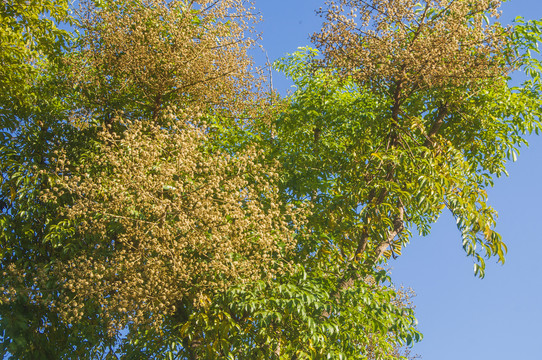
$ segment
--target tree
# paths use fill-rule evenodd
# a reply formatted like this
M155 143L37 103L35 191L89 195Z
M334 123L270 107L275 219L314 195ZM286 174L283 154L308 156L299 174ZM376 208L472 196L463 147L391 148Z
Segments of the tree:
M483 276L485 257L496 256L503 263L506 247L494 229L496 213L486 202L485 188L492 185L492 177L504 175L506 159L516 158L518 146L526 142L521 135L540 129L538 95L540 64L527 54L527 49L536 47L539 23L519 24L512 28L504 28L497 22L487 19L498 14L499 1L471 3L467 1L428 1L417 4L407 1L336 1L322 12L326 19L322 31L312 37L324 56L324 69L311 68L313 54L292 56L279 66L296 80L300 89L291 108L278 123L284 128L286 146L293 147L306 158L288 156L294 172L288 185L295 197L312 197L320 215L317 219L318 232L331 236L333 240L326 248L335 249L347 268L355 263L371 269L380 259L397 255L410 236L409 229L416 228L425 235L444 208L448 208L456 218L466 252L474 257L476 274ZM510 87L508 83L510 71L520 68L532 77L519 87ZM300 178L312 179L301 184ZM292 139L306 139L301 143Z
M316 50L304 49L279 62L276 66L294 80L298 90L292 95L290 107L277 119L269 140L284 168L284 192L289 202L306 201L314 206L306 228L311 229L300 236L297 261L316 277L330 279L328 290L340 308L343 294L352 290L356 281L374 272L376 267L399 255L414 229L426 236L445 207L455 216L466 253L473 257L475 274L484 277L484 259L493 256L503 263L507 247L494 229L497 214L487 203L486 189L493 184L492 179L505 173L505 162L517 156L518 147L525 142L523 136L540 130L540 62L530 56L540 40L540 22L523 23L520 18L514 27L504 28L494 20L500 2L430 1L419 3L404 1L337 1L321 12L326 20L321 32L312 37L325 58L318 60ZM524 71L529 77L520 87L509 86L509 73L518 69ZM413 333L401 334L408 339Z
M291 97L282 100L266 91L247 53L254 42L249 36L254 16L251 9L238 0L200 0L86 1L77 13L71 47L44 56L40 67L28 67L28 57L16 65L32 72L26 88L5 80L11 94L3 98L2 178L0 327L3 332L3 350L18 358L79 358L292 359L315 358L405 359L400 346L420 340L408 292L394 289L386 270L387 259L398 256L415 228L425 235L445 207L456 216L466 252L474 258L476 274L483 276L484 257L497 256L503 263L506 247L494 229L496 213L486 202L485 189L492 185L492 176L504 174L506 160L515 157L524 134L540 130L540 63L530 56L542 33L539 22L522 23L506 29L494 21L500 1L422 1L333 1L322 13L327 21L313 39L324 58L319 60L317 50L307 48L275 64L299 87ZM520 68L530 77L521 87L509 87L508 75ZM25 17L12 17L11 29L22 37ZM17 110L9 104L20 94L40 94L29 96ZM3 59L13 55L3 50Z
M3 348L17 358L99 357L114 353L120 329L130 326L139 334L159 327L164 318L187 316L218 291L231 285L274 276L288 268L279 259L293 247L293 230L301 216L277 199L273 162L262 162L260 151L251 144L244 146L235 139L249 136L249 123L242 119L252 116L267 116L251 87L257 87L246 52L253 41L243 36L251 16L239 2L148 1L144 2L116 2L86 3L80 11L77 24L82 33L69 51L58 54L53 67L45 64L32 81L30 90L43 92L36 104L28 104L26 111L8 114L17 129L4 128L3 158L2 269L2 296Z

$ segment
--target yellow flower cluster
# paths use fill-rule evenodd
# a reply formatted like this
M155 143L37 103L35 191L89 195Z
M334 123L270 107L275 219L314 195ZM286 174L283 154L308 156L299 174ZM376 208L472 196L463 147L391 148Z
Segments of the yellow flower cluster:
M469 0L428 0L419 2L411 0L333 0L328 8L320 11L326 21L321 32L314 35L313 39L326 56L327 61L361 83L372 86L379 86L400 83L411 91L433 88L468 86L481 80L497 78L511 70L511 62L507 50L507 30L498 23L491 23L490 18L499 16L500 0L482 0L474 2Z
M64 208L64 216L76 223L77 235L71 240L79 243L78 256L54 265L56 276L60 277L64 295L54 305L70 323L78 321L89 304L99 307L117 329L125 326L127 322L160 324L161 317L174 313L179 302L189 300L197 306L201 297L209 296L230 286L252 280L271 279L285 269L279 260L294 246L294 230L300 217L298 213L279 201L276 185L278 178L276 165L263 165L261 152L252 147L231 156L219 151L208 152L205 128L191 125L191 119L177 119L166 128L149 122L122 122L128 129L120 136L108 129L100 133L101 147L95 156L70 177L60 177L57 184L58 193L67 192L75 197L74 203ZM69 171L59 160L59 171L63 173Z

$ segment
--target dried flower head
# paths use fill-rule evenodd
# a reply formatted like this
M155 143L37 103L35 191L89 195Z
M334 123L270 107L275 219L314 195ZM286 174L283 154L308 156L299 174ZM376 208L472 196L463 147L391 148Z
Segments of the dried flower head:
M140 117L158 119L167 106L225 109L234 114L247 110L242 103L257 96L254 90L261 84L255 78L252 60L246 52L256 43L251 36L253 23L257 20L247 3L241 0L208 0L188 1L144 0L140 1L104 1L100 7L93 1L84 2L80 11L81 26L85 33L81 38L78 56L72 56L75 69L74 80L88 99L89 105L96 108L91 113L95 115L102 114L106 122L122 110L125 118L134 119Z
M378 87L399 83L412 90L464 86L502 76L511 70L511 63L506 55L507 29L489 19L499 17L500 0L428 0L424 1L404 0L338 0L329 2L327 9L320 11L326 20L321 31L313 36L313 40L324 53L327 63L337 68L345 75L351 76L360 83Z
M301 218L297 212L281 203L278 198L276 165L264 165L261 152L253 147L232 155L210 150L205 128L195 127L186 111L183 118L176 118L166 127L147 122L122 122L127 129L121 137L107 128L99 134L101 144L97 152L71 177L58 177L59 192L68 192L74 196L74 202L64 208L64 216L76 225L76 233L70 240L74 256L54 266L56 275L60 280L63 296L54 304L68 322L78 321L89 309L100 308L103 316L119 329L129 321L159 325L163 316L174 313L180 301L191 301L198 307L210 296L233 285L253 280L271 279L284 270L279 260L294 246L294 230ZM69 172L61 159L58 165L60 172Z

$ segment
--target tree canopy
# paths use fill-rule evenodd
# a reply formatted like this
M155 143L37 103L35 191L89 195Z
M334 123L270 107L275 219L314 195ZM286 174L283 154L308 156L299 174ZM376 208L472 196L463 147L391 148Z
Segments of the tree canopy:
M273 64L295 83L297 91L283 98L265 86L265 79L248 54L258 41L252 25L258 20L252 5L240 0L200 0L86 1L70 12L67 2L57 1L9 1L0 6L0 88L1 156L0 217L0 319L1 355L19 359L175 358L180 359L408 359L408 346L420 339L409 290L395 288L386 266L418 232L426 236L445 208L454 214L466 253L473 258L475 274L483 278L486 259L495 257L504 264L507 245L495 230L497 214L486 199L494 178L506 174L506 162L515 158L527 135L540 130L542 64L532 55L541 39L542 22L517 20L511 27L498 23L500 1L434 0L335 0L321 8L322 29L312 37L315 48L302 48ZM511 86L510 75L521 70L527 77L521 85Z

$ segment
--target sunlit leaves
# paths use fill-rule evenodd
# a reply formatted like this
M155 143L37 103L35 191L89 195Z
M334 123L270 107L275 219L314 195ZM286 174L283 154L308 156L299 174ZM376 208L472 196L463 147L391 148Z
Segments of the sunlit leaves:
M40 351L54 357L98 358L117 354L132 358L285 359L403 359L398 348L420 340L408 292L394 289L383 265L402 254L414 231L426 236L443 211L450 211L457 221L458 235L477 275L483 277L487 258L503 262L507 249L496 229L497 212L489 205L487 191L496 176L506 174L506 162L516 160L527 134L540 132L541 64L532 54L538 51L542 24L518 19L514 27L504 28L495 21L500 1L329 1L322 31L313 37L322 52L305 47L274 65L295 82L295 92L283 100L264 92L247 53L254 42L248 35L256 15L239 0L119 1L84 1L74 48L67 48L68 36L53 24L67 18L66 3L13 1L1 5L0 86L1 144L0 249L2 277L0 313L5 349L22 358L35 358ZM513 87L508 81L512 69L523 70L526 80Z
M327 21L314 38L324 57L323 63L313 49L303 49L280 62L277 67L292 77L298 87L292 98L292 106L277 123L282 148L292 147L282 155L292 173L286 186L289 194L308 199L314 204L317 215L312 218L315 234L330 236L337 257L343 261L344 255L367 266L380 256L393 257L410 238L409 228L428 236L432 224L446 207L456 217L465 250L477 264L477 275L483 275L484 260L494 255L502 263L507 249L495 230L497 213L488 204L486 189L494 184L492 178L506 173L506 162L516 160L520 147L526 144L524 136L540 129L539 82L537 72L541 64L528 53L537 49L541 31L539 22L519 22L507 31L497 23L477 20L497 15L498 2L481 2L474 4L465 1L445 2L428 1L415 5L407 2L355 1L337 1L321 12ZM508 85L509 74L514 68L524 71L528 78L520 87ZM333 227L328 226L325 217L333 219ZM443 40L453 33L451 41Z
M286 278L272 283L258 282L230 289L216 298L216 302L208 307L205 312L195 313L181 330L191 328L207 338L198 350L198 355L210 359L228 358L243 359L263 358L276 359L295 356L302 359L325 358L333 359L341 357L351 359L398 359L392 346L401 344L402 338L406 342L420 339L420 334L414 329L415 321L412 310L406 307L403 296L407 294L367 280L357 282L337 300L330 295L336 284L322 273L307 273L301 266L297 266L294 272Z
M30 1L15 0L5 0L0 6L0 127L13 129L17 126L13 114L24 112L26 107L40 96L32 87L36 77L52 63L58 64L59 56L69 45L70 35L67 31L60 29L59 25L63 22L67 23L71 22L68 11L68 2L60 0Z

